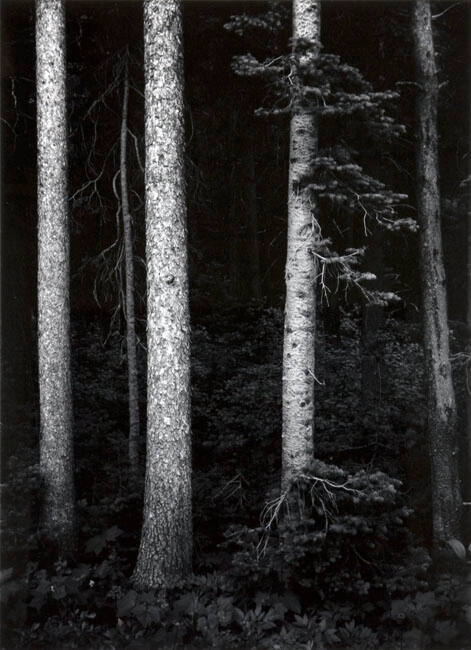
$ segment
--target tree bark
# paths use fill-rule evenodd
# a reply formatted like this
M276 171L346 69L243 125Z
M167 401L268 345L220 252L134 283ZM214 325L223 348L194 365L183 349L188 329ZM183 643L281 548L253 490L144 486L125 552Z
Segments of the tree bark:
M135 477L138 469L139 415L138 378L135 320L134 283L134 265L131 216L129 208L127 177L127 143L129 88L128 63L126 59L124 74L124 88L120 143L120 163L121 201L124 237L126 298L126 333L128 377L129 421L128 453L131 476Z
M311 461L314 451L314 350L316 323L316 260L314 254L319 232L316 201L303 188L303 182L311 174L318 147L317 117L301 105L295 104L292 111L290 130L289 190L288 203L288 241L285 273L286 291L283 356L282 433L282 490L287 487L291 479ZM306 39L316 43L320 42L320 2L313 0L293 0L293 34L295 45L297 39ZM300 60L300 65L307 64L307 60ZM292 76L300 83L296 73Z
M70 347L69 282L69 244L67 198L67 135L66 112L65 22L63 0L37 0L36 7L38 191L38 340L40 419L40 470L43 482L44 496L42 512L42 525L47 536L56 543L61 553L69 552L73 547L75 536L74 479Z
M440 199L438 177L437 120L438 85L432 31L430 2L426 0L415 0L413 12L413 31L418 83L420 87L417 104L417 199L420 228L421 270L424 318L424 347L428 393L428 428L431 470L434 544L438 545L447 539L460 537L461 501L458 466L457 415L449 353L449 335L447 315L447 301L440 218Z
M183 65L181 8L179 0L146 0L144 4L145 115L146 163L145 177L146 199L146 239L148 308L147 321L148 335L147 452L143 527L134 580L138 588L165 586L191 572L192 553L190 390L190 332L189 323L184 172Z

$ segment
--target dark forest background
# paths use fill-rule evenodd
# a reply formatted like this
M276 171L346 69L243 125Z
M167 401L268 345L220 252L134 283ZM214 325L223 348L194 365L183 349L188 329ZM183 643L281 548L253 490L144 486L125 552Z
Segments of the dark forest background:
M86 605L78 604L64 586L64 600L75 604L65 616L60 603L40 594L67 572L37 559L41 540L33 533L36 521L38 412L36 337L36 175L34 3L2 0L2 485L2 564L17 576L4 618L11 627L11 647L115 647L157 624L145 606L140 615L122 605L118 618L113 604L130 596L124 585L135 559L141 520L141 492L128 490L125 479L128 422L122 281L113 178L119 167L119 138L122 92L120 61L126 48L130 51L130 114L129 181L135 245L141 417L145 422L145 289L144 240L142 10L140 2L67 2L67 46L71 260L71 299L76 479L85 583L103 581L101 590L83 586ZM192 334L192 407L194 470L195 572L214 577L180 590L163 629L176 640L173 646L164 635L155 647L211 647L237 647L222 619L211 629L210 606L229 597L214 575L253 576L243 598L232 586L231 596L240 611L272 611L273 603L257 593L274 592L241 554L234 568L234 549L248 550L252 541L244 530L258 527L263 504L277 484L280 465L281 399L281 356L286 245L289 115L255 116L270 94L262 80L234 74L232 58L249 52L262 58L286 51L291 24L269 35L255 27L242 35L224 27L233 15L265 13L267 2L184 2L186 164ZM418 586L393 586L390 577L404 563L405 548L424 549L431 545L430 500L425 423L418 234L410 231L365 232L362 220L324 212L322 226L339 249L367 246L361 268L377 273L377 288L396 297L373 313L360 292L327 278L328 292L320 296L317 350L316 453L321 460L354 470L381 471L402 482L400 507L408 509L407 523L388 524L384 567L395 566L381 587L404 606L394 614L359 614L352 603L364 596L350 575L339 582L353 610L331 625L332 612L324 617L346 647L388 647L386 642L417 628L439 647L450 647L462 631L438 595L420 619L408 619ZM403 219L415 218L415 78L408 2L345 2L338 0L323 3L322 48L358 68L377 90L399 89L400 97L391 110L407 130L386 146L368 141L359 130L349 143L367 173L409 198L397 209ZM464 361L466 301L467 213L469 202L469 3L458 3L433 23L440 82L439 141L442 217L455 387L464 432ZM264 647L269 630L282 626L277 617L265 628L246 617L244 647ZM308 595L284 584L294 600L284 602L290 624L304 615ZM207 597L204 626L187 622L191 594L203 592ZM338 132L321 132L322 148L345 146ZM277 647L307 647L299 630ZM22 596L27 562L34 603ZM361 618L364 631L358 634L344 625ZM348 562L339 561L338 571L349 572ZM406 578L425 581L411 569ZM436 14L451 5L436 2ZM331 593L332 611L339 605Z

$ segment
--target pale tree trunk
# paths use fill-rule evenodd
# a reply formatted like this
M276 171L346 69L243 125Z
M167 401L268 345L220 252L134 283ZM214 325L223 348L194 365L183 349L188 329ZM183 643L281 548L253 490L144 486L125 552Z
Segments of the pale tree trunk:
M312 172L318 146L317 117L301 106L295 105L291 116L288 212L288 239L285 275L286 291L283 355L282 434L282 489L286 488L291 478L312 460L314 449L314 352L316 321L316 263L314 252L319 233L317 218L317 207L313 198L303 188L303 183ZM305 39L315 42L320 41L320 2L312 0L293 0L293 39Z
M137 366L135 316L134 285L134 265L131 216L129 206L127 180L127 141L129 90L128 63L126 58L124 73L124 88L120 144L120 168L121 190L121 202L124 238L125 262L125 273L126 291L125 295L127 356L128 376L129 422L128 454L131 476L136 477L138 467L139 415L138 388L138 371Z
M449 353L449 334L447 316L447 302L440 219L440 200L438 180L437 119L438 85L431 22L431 8L428 0L415 0L413 14L413 31L417 72L417 81L419 85L417 112L418 127L417 150L417 199L420 230L421 267L424 320L424 347L428 396L428 428L431 470L434 543L438 545L447 539L459 537L461 504L458 463L457 416Z
M70 349L69 280L69 245L67 199L67 136L66 113L65 24L63 0L37 0L36 9L37 105L38 181L38 340L40 419L40 470L43 482L44 496L42 512L42 524L46 535L58 545L60 551L65 553L73 547L75 535L74 480Z
M147 319L148 341L147 448L143 528L134 579L137 588L147 588L167 585L191 572L192 549L190 390L190 331L189 322L184 174L183 65L181 8L179 0L145 0L144 5L145 117L146 162L145 180L146 196L146 234L148 310Z

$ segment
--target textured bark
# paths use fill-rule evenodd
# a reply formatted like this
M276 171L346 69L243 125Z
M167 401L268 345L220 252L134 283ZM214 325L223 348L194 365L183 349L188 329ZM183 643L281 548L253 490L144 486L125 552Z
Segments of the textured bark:
M285 275L286 289L283 356L282 433L282 489L287 486L291 478L311 461L314 450L314 351L316 320L316 262L314 252L319 233L316 202L302 188L303 180L312 173L313 163L317 153L317 121L316 116L300 106L295 106L291 115L290 138L288 217L288 239ZM320 3L313 0L293 0L293 36L295 40L301 38L316 42L320 41Z
M184 181L183 61L181 8L178 0L146 0L144 4L145 83L146 195L146 232L148 311L147 319L148 337L147 453L143 527L134 580L137 587L146 588L168 585L172 580L182 578L191 571L192 553L190 394L189 354L190 350Z
M134 279L134 265L131 216L129 208L127 177L127 142L128 120L129 86L128 69L126 60L124 75L124 87L120 144L120 162L121 200L124 240L125 263L126 301L126 333L128 377L129 421L128 453L131 475L136 476L138 467L139 419L138 384L137 354L135 322Z
M40 469L44 487L42 521L45 532L51 540L55 541L63 553L71 549L74 538L74 479L70 350L69 282L69 244L67 202L67 142L66 109L65 30L64 8L62 0L36 0L37 102L38 184L38 339L40 418Z
M461 503L458 466L457 417L449 354L449 334L447 316L447 299L441 235L439 186L438 182L437 117L438 84L432 33L430 4L428 0L415 0L413 14L413 31L418 82L420 86L417 107L417 199L420 228L421 263L424 321L424 346L428 392L428 425L432 488L433 526L434 540L436 545L445 540L460 536L460 519Z

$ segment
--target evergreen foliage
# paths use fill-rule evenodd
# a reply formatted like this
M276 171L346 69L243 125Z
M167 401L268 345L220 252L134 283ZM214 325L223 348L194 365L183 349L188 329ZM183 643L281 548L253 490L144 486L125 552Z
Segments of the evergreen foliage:
M233 58L232 66L235 73L242 77L257 78L266 90L264 105L255 109L255 115L268 117L290 114L293 110L301 108L319 117L320 146L319 154L309 175L301 180L299 190L306 192L319 202L321 213L320 226L323 232L330 233L333 220L339 230L339 225L352 217L361 221L366 240L377 226L390 231L417 231L417 224L413 218L404 214L403 206L408 194L390 190L385 183L367 173L359 162L363 153L357 150L355 141L361 131L362 149L367 142L381 144L383 154L406 129L394 116L397 112L399 93L392 90L376 91L357 68L342 61L339 55L322 52L322 44L303 39L291 40L289 53L273 51L273 35L286 29L289 15L285 7L276 3L268 12L252 16L245 14L231 17L224 27L244 38L252 44L257 33L258 50L263 37L267 37L263 53L238 55ZM359 264L366 248L358 245L339 254L332 242L332 236L321 239L319 248L314 251L321 268L321 280L325 289L326 264L334 264L334 277L354 284L369 301L386 304L398 297L392 292L369 291L362 282L375 279L375 275L367 270L360 272L353 267Z
M451 548L442 560L441 573L434 575L424 535L428 485L417 481L424 473L422 358L416 328L397 321L386 326L382 334L385 351L384 401L362 416L359 401L359 324L354 312L342 314L341 337L322 335L317 352L321 397L317 419L320 457L292 487L292 497L277 494L280 449L276 444L280 424L274 414L279 408L280 310L252 308L243 320L238 313L223 313L217 325L211 320L201 323L193 332L195 544L195 576L166 591L137 592L129 582L137 551L141 498L139 490L131 492L124 478L126 439L126 387L119 337L107 338L98 325L76 323L73 349L77 422L77 479L80 544L77 562L66 563L47 553L37 526L38 475L33 453L11 458L2 495L6 506L3 539L8 552L2 581L6 647L99 648L160 646L233 648L306 648L386 648L397 650L417 638L427 647L448 647L467 635L462 563ZM398 468L409 457L398 478Z
M122 312L122 245L116 229L120 207L117 174L123 52L142 37L142 23L137 3L68 3L67 21L72 297L72 362L78 550L65 561L50 547L40 524L42 489L38 463L38 400L35 374L36 227L35 206L34 21L30 5L5 2L4 143L10 163L5 169L5 271L4 387L0 596L3 648L68 649L228 648L289 650L466 649L471 635L470 539L454 539L433 555L424 366L419 302L419 273L414 200L414 102L417 90L411 65L410 9L402 3L324 3L326 51L313 41L290 41L291 21L289 3L244 4L246 12L230 17L234 3L185 3L186 169L190 259L193 474L194 575L163 590L139 591L132 583L142 521L143 453L137 483L129 484L127 468L127 394ZM280 496L283 266L286 248L286 192L289 114L298 106L318 115L319 149L311 171L298 185L319 207L322 233L316 250L320 287L316 344L316 459ZM452 362L458 405L464 411L469 331L464 324L463 271L469 191L466 62L468 31L463 26L470 10L457 2L434 22L440 75L439 120L443 231L450 301ZM133 92L130 107L130 185L138 266L139 322L145 323L145 266L143 262L143 54L130 47ZM263 299L249 302L248 220L256 211ZM366 305L382 313L369 344L375 399L363 400ZM142 325L138 352L140 416L145 421L146 340ZM250 146L252 173L246 170Z

